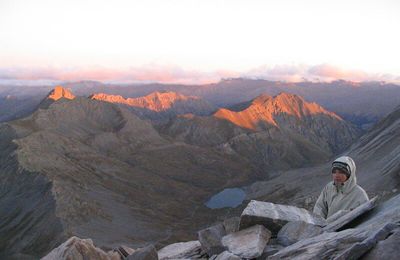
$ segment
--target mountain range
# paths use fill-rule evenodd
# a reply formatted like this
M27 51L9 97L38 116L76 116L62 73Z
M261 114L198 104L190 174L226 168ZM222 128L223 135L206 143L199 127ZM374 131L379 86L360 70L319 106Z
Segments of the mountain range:
M329 82L310 82L306 81L297 83L256 79L238 78L224 79L216 83L200 85L158 84L109 84L93 81L65 82L63 86L79 96L86 96L96 93L103 93L111 95L122 95L125 99L143 97L154 92L174 92L189 96L196 96L216 107L227 107L251 100L262 94L267 94L273 96L283 92L299 95L309 102L315 102L350 122L365 130L391 112L400 102L400 87L394 84L382 82L355 82L340 80ZM16 97L21 101L29 97L39 103L53 87L51 86L16 86L2 85L0 89L0 107L6 96ZM0 111L0 120L3 113L9 113L9 111L15 111L17 115L28 107L23 101L17 104L13 103L4 110ZM6 117L3 121L7 120L15 117Z
M400 187L399 176L400 106L360 137L361 131L337 114L296 94L281 92L271 95L263 93L245 100L247 92L237 102L218 108L216 103L203 100L210 86L205 86L200 97L169 92L156 92L139 98L105 93L113 88L99 94L81 95L60 86L48 92L26 117L0 124L0 256L19 254L41 257L71 236L90 237L100 246L107 249L124 243L136 247L151 243L164 245L173 241L192 239L197 230L240 209L210 210L203 204L214 194L228 187L243 187L248 199L259 199L311 208L321 189L330 179L330 161L335 156L346 153L356 160L359 181L370 195L379 194L384 198L397 194ZM227 81L220 84L235 84L236 80ZM233 95L220 98L236 100ZM93 89L104 85L94 85Z

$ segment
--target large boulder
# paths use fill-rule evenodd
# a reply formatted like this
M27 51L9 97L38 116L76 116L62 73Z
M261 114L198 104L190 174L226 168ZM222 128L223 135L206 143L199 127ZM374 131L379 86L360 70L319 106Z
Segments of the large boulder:
M167 246L163 248L158 251L158 258L161 260L173 259L190 258L200 258L200 257L203 253L201 247L201 245L199 241L188 241L190 242L185 242L175 243Z
M323 231L321 227L301 221L297 221L293 222L289 222L284 226L282 228L278 233L277 235L277 239L280 244L284 246L288 246L297 242L300 240L316 236L322 233L323 233Z
M153 245L149 245L149 246L135 250L135 252L130 255L125 259L129 260L158 260L158 254L156 249Z
M58 247L52 250L49 254L42 258L42 260L56 260L54 259L61 260L77 259L98 260L120 260L120 256L114 252L107 253L100 249L94 246L92 239L81 239L77 237L72 237Z
M227 235L222 238L222 244L229 249L228 251L242 258L255 258L261 256L262 253L271 236L271 232L261 225L256 225L249 228L233 233Z
M252 200L247 206L244 210L241 215L240 226L240 230L257 224L263 225L271 231L273 236L277 235L280 229L287 223L293 221L301 221L315 225L322 226L326 226L326 220L319 216L313 214L305 209L292 206L276 204L267 202Z
M218 224L202 230L198 232L198 238L204 252L205 251L210 256L221 253L221 252L225 251L225 247L222 244L221 240L226 234L224 226L222 224Z

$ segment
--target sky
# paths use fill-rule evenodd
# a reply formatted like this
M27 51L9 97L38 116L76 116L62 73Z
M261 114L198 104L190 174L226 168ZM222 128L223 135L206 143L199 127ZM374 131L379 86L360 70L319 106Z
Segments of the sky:
M72 80L89 79L107 81L150 81L188 83L203 83L229 77L250 77L292 81L320 79L375 80L400 81L400 32L400 0L337 0L333 1L315 0L223 0L114 0L110 1L100 0L0 0L0 80L34 80L47 79Z

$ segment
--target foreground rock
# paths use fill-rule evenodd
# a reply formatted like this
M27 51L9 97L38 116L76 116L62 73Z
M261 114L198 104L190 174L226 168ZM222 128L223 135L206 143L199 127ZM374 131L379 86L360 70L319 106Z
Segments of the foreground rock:
M337 257L336 256L335 260L358 259L372 248L380 241L385 239L391 232L393 230L397 228L397 225L393 223L388 223L388 224L364 240L365 241L359 242L354 244Z
M319 235L324 231L321 227L315 225L300 221L295 221L297 222L290 222L285 225L278 233L277 237L278 241L281 245L288 246L297 242L300 240L312 237Z
M239 230L240 218L241 217L230 217L232 218L225 219L223 222L224 227L227 234L233 233L238 231Z
M337 256L354 243L360 242L366 239L369 235L369 231L364 229L349 229L340 232L328 233L324 233L318 236L300 241L279 251L279 252L268 258L269 259L332 259Z
M375 207L378 197L374 197L374 198L367 202L361 205L360 206L344 215L333 221L323 228L325 232L326 231L329 232L336 231L343 227L347 224L349 223L363 214L369 211Z
M222 244L228 248L228 251L242 258L247 258L249 259L259 257L262 253L271 236L271 232L264 227L260 225L255 225L255 226L227 235L222 238Z
M225 227L221 224L219 224L202 230L198 232L198 238L203 250L210 256L214 255L219 254L224 251L225 251L225 247L222 244L221 240L226 234Z
M363 260L376 260L380 259L393 260L398 259L399 253L400 230L400 229L396 229L387 239L379 242L377 244L373 249L364 256Z
M158 255L156 250L154 246L153 245L149 245L149 246L142 248L138 249L133 253L126 258L128 260L158 260Z
M201 258L204 254L201 249L201 245L199 241L191 241L187 242L182 242L169 245L163 248L158 251L158 258L161 260L173 259L190 258Z
M272 203L252 200L247 206L244 210L241 216L240 225L240 230L257 224L263 225L271 231L274 237L284 225L289 222L294 221L302 221L311 224L321 226L326 226L326 220L318 216L311 213L305 209L292 206L276 204Z
M240 260L241 258L227 251L224 251L224 252L218 255L215 259L216 260Z
M354 228L348 229L338 232L326 232L318 236L300 241L279 251L267 259L336 259L347 259L356 258L360 252L366 253L375 243L385 237L385 235L392 229L400 224L400 194L384 203L368 214L362 219L362 223ZM388 258L377 258L380 259L397 259L400 251L398 245L397 249L391 252L388 250Z
M68 260L73 259L104 260L120 260L120 256L115 252L107 253L100 249L94 246L92 239L81 239L77 237L72 237L58 247L54 249L46 256L41 259L44 260L61 260L63 259Z

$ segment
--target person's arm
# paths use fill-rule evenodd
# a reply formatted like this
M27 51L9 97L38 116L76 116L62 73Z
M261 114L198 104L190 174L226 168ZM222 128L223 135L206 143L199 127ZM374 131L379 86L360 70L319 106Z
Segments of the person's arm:
M313 210L313 213L322 217L326 219L328 212L328 210L325 193L325 187L319 196Z

